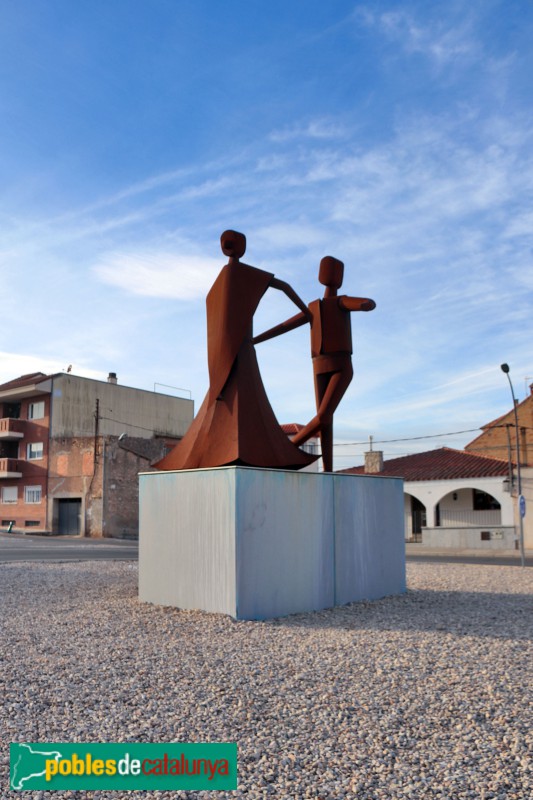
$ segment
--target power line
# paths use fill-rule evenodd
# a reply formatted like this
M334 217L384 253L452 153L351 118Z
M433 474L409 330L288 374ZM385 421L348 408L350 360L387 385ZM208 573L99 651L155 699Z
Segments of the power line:
M372 445L376 444L393 443L407 441L414 441L433 438L452 436L466 433L475 432L483 429L477 428L438 434L393 439L385 440L372 440ZM369 441L364 441L360 442L348 442L336 443L334 446L338 447L343 446L368 445Z
M159 433L153 428L147 427L134 424L130 422L127 422L120 420L103 416L100 416L100 419L113 422L125 426L135 428L141 430L149 431L155 433ZM170 436L172 436L171 434L167 434ZM168 435L164 434L162 435Z

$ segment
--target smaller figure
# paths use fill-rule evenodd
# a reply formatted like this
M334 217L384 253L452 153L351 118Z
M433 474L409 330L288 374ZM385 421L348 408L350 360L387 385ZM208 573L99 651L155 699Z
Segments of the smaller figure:
M353 377L351 324L350 313L354 311L372 311L377 305L370 298L359 298L336 294L343 281L344 263L328 255L320 261L319 281L326 287L323 298L311 302L308 307L311 314L311 345L317 413L309 423L291 439L294 444L299 445L318 434L320 435L324 471L329 472L333 470L333 415ZM254 338L252 343L256 344L299 327L309 321L302 312Z

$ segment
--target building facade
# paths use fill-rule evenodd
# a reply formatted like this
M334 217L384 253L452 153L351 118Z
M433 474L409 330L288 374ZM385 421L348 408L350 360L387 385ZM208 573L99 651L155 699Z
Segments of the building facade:
M513 409L496 419L482 426L482 433L471 442L464 447L469 452L508 460L511 479L511 491L514 502L514 517L515 527L522 529L525 549L533 549L533 384L529 385L530 393L523 401L516 403L516 417ZM519 498L518 473L517 468L518 452L520 456L521 478L520 494L524 497L526 510L525 515L521 516Z
M465 446L465 451L504 460L517 464L517 434L514 410L512 409L500 417L482 426L482 433L471 442ZM533 384L530 384L530 395L516 405L520 462L522 466L533 467Z
M150 469L151 462L160 458L183 436L193 419L193 401L119 385L113 372L105 382L63 373L48 376L41 373L32 373L0 385L0 527L11 531L42 532L76 535L134 537L138 531L138 472Z
M365 465L343 471L354 473L401 477L404 481L404 502L405 536L407 542L420 542L426 546L438 549L452 548L471 549L516 549L518 541L514 499L510 491L511 483L508 463L504 460L488 457L444 447L429 451L383 461L383 453L376 451L365 454Z

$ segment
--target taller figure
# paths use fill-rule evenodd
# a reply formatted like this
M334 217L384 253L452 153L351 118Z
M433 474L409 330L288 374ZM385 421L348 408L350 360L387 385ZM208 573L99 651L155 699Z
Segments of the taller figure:
M262 467L298 469L317 460L294 445L282 430L269 403L260 374L253 343L253 316L262 297L269 287L281 290L300 308L304 322L311 319L310 311L292 288L273 274L239 262L247 248L244 234L229 230L221 235L221 249L229 258L209 292L206 299L209 389L197 415L184 437L169 454L156 464L157 469L176 470L237 464Z
M368 298L350 297L336 294L343 283L344 263L328 255L320 261L319 282L326 287L324 297L308 304L311 315L311 349L314 377L317 415L292 438L292 442L298 445L319 434L320 436L324 471L329 472L333 470L333 415L353 377L351 324L350 311L372 311L376 306L375 302ZM255 338L253 343L258 343L303 325L308 321L306 315L302 312Z

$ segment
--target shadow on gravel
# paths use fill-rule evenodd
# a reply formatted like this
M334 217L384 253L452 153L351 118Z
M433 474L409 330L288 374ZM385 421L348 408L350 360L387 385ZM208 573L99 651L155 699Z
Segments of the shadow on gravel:
M426 590L411 590L405 594L373 601L364 601L308 614L298 614L271 620L267 623L276 626L315 628L334 628L350 630L419 631L446 633L457 635L511 639L531 639L533 632L533 595L474 592L449 592Z

